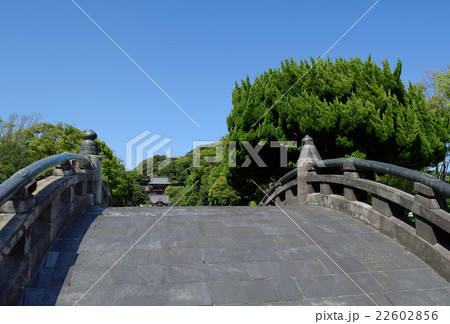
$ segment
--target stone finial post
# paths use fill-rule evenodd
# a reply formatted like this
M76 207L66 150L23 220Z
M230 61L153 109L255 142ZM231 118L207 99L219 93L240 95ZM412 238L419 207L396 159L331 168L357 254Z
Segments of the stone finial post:
M85 155L90 159L94 167L94 171L96 175L95 196L95 205L102 205L102 183L103 179L102 172L102 160L99 154L99 144L95 140L97 137L97 135L92 129L84 133L85 140L81 143L81 147L80 154Z
M97 142L95 140L97 137L97 135L92 129L84 133L84 136L85 140L81 142L81 147L80 154L85 155L98 155L99 153L99 146Z
M300 148L299 147L300 155L296 165L297 169L297 189L298 203L302 204L306 204L307 200L308 190L308 185L305 180L305 178L308 173L308 166L310 162L314 161L321 160L321 157L315 145L313 139L307 135L301 140L302 144Z

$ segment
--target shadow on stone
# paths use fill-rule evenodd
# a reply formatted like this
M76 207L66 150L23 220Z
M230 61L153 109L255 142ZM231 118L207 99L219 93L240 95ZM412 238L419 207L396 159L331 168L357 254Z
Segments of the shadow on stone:
M78 257L78 252L84 236L96 218L103 212L104 208L94 207L89 209L79 217L73 220L62 232L52 245L27 286L25 291L18 304L24 306L50 306L55 305L61 290L65 283L69 281L73 274L73 267Z

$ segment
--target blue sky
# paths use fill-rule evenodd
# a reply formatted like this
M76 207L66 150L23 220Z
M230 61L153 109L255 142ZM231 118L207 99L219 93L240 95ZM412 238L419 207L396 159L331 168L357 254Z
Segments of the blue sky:
M298 59L321 56L374 4L376 0L270 1L220 0L216 1L74 0L197 124L199 128L70 0L2 0L0 4L0 118L6 118L13 113L24 114L39 113L46 122L64 122L82 129L93 129L122 159L126 159L126 143L145 130L172 139L159 153L170 147L174 156L183 155L192 148L192 140L216 141L227 134L226 119L232 109L231 94L235 83L249 75L251 80L270 68L277 68L285 58ZM379 66L385 57L394 66L399 58L403 62L403 82L417 82L425 70L450 65L449 1L381 0L327 55L332 58L371 57Z

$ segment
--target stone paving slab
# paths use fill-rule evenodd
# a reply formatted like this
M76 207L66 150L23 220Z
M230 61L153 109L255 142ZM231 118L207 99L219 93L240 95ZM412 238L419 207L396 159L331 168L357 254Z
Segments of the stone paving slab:
M380 284L385 290L406 290L413 286L416 289L431 289L443 287L448 283L445 280L435 273L433 272L430 273L428 269L415 269L411 270L390 271L378 272L372 272L371 274Z
M161 250L137 250L133 249L126 254L123 253L121 257L120 264L123 265L135 266L142 265L161 264Z
M244 263L220 263L218 264L187 264L183 265L179 264L175 265L171 265L164 267L163 282L175 283L198 282L225 281L234 281L249 280L251 279L248 273L247 268Z
M202 251L199 249L177 249L175 250L163 249L161 253L161 264L165 265L176 264L199 264L203 263Z
M114 305L114 301L116 286L114 285L108 285L100 284L93 287L86 295L86 292L89 287L77 286L63 286L58 294L57 299L55 305L60 306L71 306L75 305L84 306L109 306Z
M89 287L93 284L100 278L102 278L101 283L104 284L117 284L117 277L118 267L114 267L109 272L110 266L89 266L79 265L75 264L72 276L67 286L76 286Z
M288 206L283 208L297 225L276 207L188 207L160 208L92 208L71 223L51 247L24 293L19 305L72 305L78 301L79 305L374 305L450 305L450 285L419 259L394 242L358 220L337 212L318 206Z
M179 238L164 238L163 241L164 248L172 249L175 248L185 249L186 248L236 248L237 244L235 240L231 237L213 237L197 236L197 237L181 239Z
M320 249L316 246L313 245L309 246L277 246L277 252L283 260L302 260L314 258L321 253Z
M428 290L424 292L434 301L440 306L446 306L450 305L450 288L445 288L441 289L438 289Z
M244 246L246 247L232 248L208 248L202 249L204 257L206 263L219 263L234 262L257 261L263 261L280 260L279 256L274 248L270 246Z
M117 260L122 256L122 252L117 250L105 251L94 251L88 250L83 252L77 256L76 261L78 267L89 266L106 266L104 267L111 266Z
M173 306L198 305L212 305L212 301L208 283L204 282L195 282L193 283L181 283L173 284L169 283L165 284L145 285L117 285L115 295L115 305L132 306L172 305Z
M355 295L361 293L361 291L347 276L343 275L314 276L312 277L300 277L296 278L297 283L306 298L312 298L335 297L349 295Z
M134 266L127 265L123 266L118 266L117 277L114 283L120 285L133 284L141 284L162 283L163 266L159 265L140 265Z
M331 274L319 260L310 259L308 260L296 261L289 260L254 262L245 262L249 274L252 279L279 278L291 278L304 276L321 275Z
M351 296L334 297L320 298L313 298L300 300L290 301L286 301L271 303L265 303L261 305L280 306L362 306L375 305L371 299L365 295L353 295Z
M404 291L398 292L396 291L392 292L390 291L382 293L370 295L373 300L380 306L390 306L394 305L399 306L431 306L436 305L436 301L431 298L425 291L419 290L414 290L412 291Z
M219 281L211 282L211 290L214 302L216 305L237 304L244 304L254 302L267 302L285 300L295 300L303 298L303 296L296 285L294 280L290 278L284 278L282 279L248 280L246 281Z

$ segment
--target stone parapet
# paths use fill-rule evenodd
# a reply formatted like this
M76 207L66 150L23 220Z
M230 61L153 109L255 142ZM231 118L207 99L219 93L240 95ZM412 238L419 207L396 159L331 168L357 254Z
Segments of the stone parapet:
M450 198L450 185L429 175L397 166L375 161L353 159L355 158L343 159L321 160L320 156L311 137L306 136L300 149L300 156L297 162L296 181L297 185L296 192L293 188L293 180L290 172L283 177L267 192L260 205L277 205L316 204L338 210L359 219L398 241L450 281L450 213L445 199ZM414 192L409 192L374 180L366 175L375 173L390 174L414 182Z
M102 176L101 156L89 154L83 157L75 154L63 153L36 162L20 171L0 185L0 305L15 305L25 289L27 283L40 263L47 250L65 226L73 219L92 206L112 206L112 201L108 186ZM88 142L83 144L85 153L99 153L92 130L86 137ZM37 182L32 179L39 174L56 166L52 176L43 179Z

